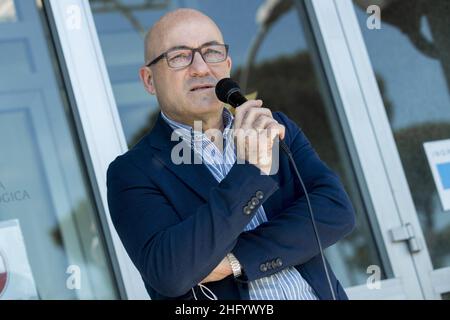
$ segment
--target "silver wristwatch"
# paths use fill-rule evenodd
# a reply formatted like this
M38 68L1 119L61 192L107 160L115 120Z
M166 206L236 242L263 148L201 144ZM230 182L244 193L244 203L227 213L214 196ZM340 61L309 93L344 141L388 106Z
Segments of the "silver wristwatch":
M237 259L232 253L228 253L227 256L227 258L231 266L232 271L235 278L236 278L242 275L242 270L241 265Z

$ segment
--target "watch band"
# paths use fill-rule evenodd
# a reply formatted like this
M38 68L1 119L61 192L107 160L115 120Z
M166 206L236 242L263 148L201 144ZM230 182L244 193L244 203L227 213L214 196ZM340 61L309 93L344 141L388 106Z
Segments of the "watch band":
M240 277L242 274L242 270L241 265L233 253L228 253L227 256L227 258L231 266L232 271L235 278Z

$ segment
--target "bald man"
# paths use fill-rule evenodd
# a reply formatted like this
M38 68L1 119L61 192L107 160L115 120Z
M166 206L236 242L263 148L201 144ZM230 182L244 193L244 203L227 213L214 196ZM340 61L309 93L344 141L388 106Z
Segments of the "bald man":
M235 110L234 116L216 97L214 88L218 80L230 76L232 61L220 30L212 20L201 12L190 9L178 9L163 16L148 32L145 39L145 64L140 70L140 77L147 92L157 97L161 110L154 128L135 146L110 164L107 175L109 209L115 227L130 257L141 274L150 296L154 299L261 299L300 300L331 299L331 295L308 214L305 197L285 156L277 152L277 139L284 139L301 171L316 215L317 225L324 247L330 246L348 234L354 228L354 211L338 177L321 161L298 126L283 114L264 108L262 100L250 100ZM348 299L342 287L331 271L334 294L340 299Z

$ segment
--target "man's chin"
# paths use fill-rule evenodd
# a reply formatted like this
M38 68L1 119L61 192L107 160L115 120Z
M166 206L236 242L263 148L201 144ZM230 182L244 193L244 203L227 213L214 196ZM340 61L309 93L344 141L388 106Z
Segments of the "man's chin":
M223 108L223 104L218 104L217 101L198 101L198 103L193 103L190 108L193 112L197 114L212 113L220 112Z

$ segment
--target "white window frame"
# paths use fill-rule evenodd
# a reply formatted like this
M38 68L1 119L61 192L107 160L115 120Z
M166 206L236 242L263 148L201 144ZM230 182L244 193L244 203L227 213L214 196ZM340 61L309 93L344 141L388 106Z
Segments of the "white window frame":
M110 252L122 297L129 299L150 299L141 277L125 250L112 223L108 210L106 180L106 171L109 165L119 154L123 154L128 149L111 86L89 3L87 0L46 0L45 4L51 11L51 28L57 36L57 48L59 55L63 57L62 65L66 83L70 88L68 93L74 105L75 120L81 139L83 151L88 158L87 165L93 184L94 193L99 209L100 218L106 226L104 233L113 252Z

